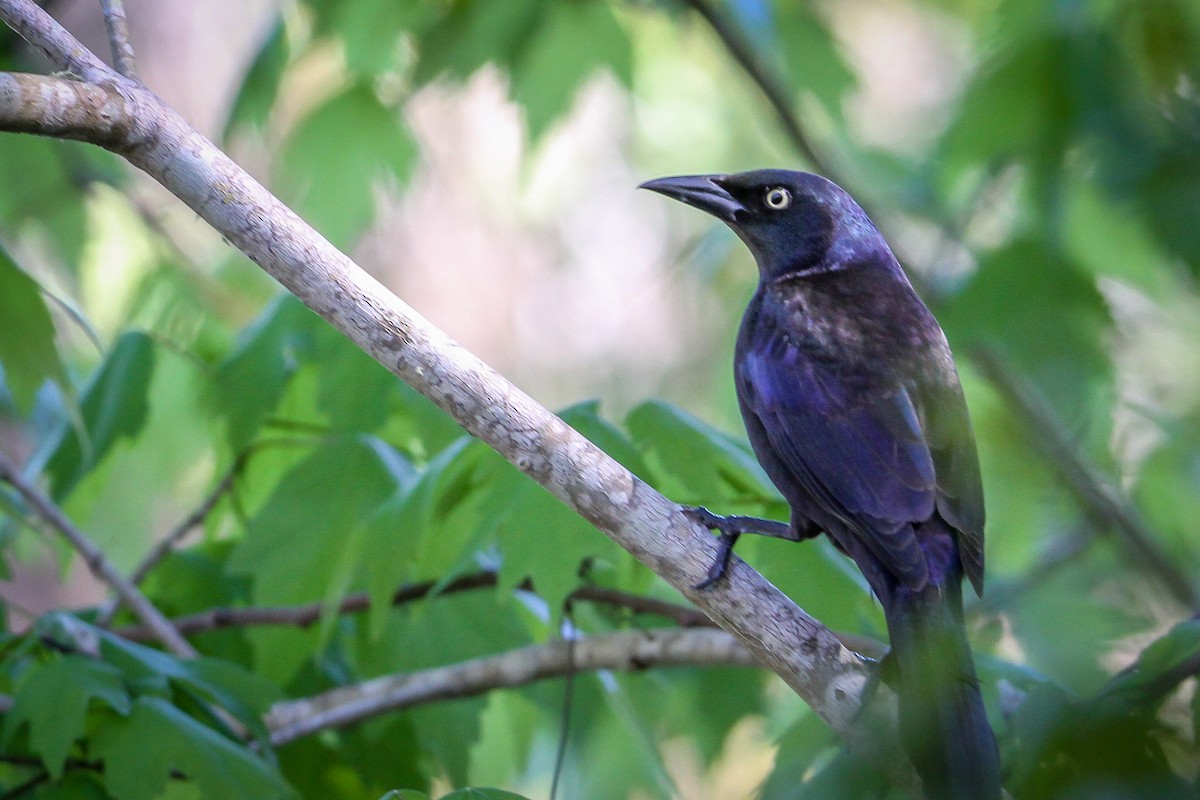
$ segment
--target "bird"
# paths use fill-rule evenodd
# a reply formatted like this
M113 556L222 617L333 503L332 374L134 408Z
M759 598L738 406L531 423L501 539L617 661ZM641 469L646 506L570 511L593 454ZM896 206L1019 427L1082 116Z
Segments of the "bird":
M896 685L900 738L929 800L991 800L1002 797L998 747L987 717L964 624L962 590L964 576L981 596L984 577L984 502L979 460L964 395L946 335L913 287L885 239L858 203L834 182L812 173L767 169L734 174L676 176L647 181L640 187L688 204L721 220L745 243L757 262L759 283L740 324L734 358L736 393L752 451L791 509L788 522L715 514L702 507L684 508L685 515L720 534L718 556L698 590L710 587L724 576L735 541L746 532L801 542L823 534L856 564L883 608L891 644L882 669L886 681Z

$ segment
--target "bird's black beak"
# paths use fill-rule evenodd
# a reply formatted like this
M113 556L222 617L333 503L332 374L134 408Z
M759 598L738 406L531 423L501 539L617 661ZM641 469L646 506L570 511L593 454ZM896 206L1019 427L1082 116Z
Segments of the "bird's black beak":
M737 200L721 185L722 175L697 175L661 178L642 183L639 188L651 190L700 209L728 223L732 223L739 212L745 211L745 207Z

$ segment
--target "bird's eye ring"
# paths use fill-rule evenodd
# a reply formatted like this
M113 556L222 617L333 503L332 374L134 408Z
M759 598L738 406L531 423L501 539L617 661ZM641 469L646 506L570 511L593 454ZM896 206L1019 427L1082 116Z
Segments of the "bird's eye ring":
M778 211L783 210L789 207L791 203L791 195L789 191L782 187L775 187L767 190L764 201L768 208Z

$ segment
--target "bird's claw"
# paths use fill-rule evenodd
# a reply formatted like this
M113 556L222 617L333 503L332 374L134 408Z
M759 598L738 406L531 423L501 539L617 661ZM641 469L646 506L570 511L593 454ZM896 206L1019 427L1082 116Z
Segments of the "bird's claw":
M741 533L729 518L717 515L700 506L686 506L681 509L684 516L691 521L701 525L710 530L718 531L720 535L718 542L718 552L704 580L694 585L694 589L702 591L714 586L724 575L728 568L734 545Z

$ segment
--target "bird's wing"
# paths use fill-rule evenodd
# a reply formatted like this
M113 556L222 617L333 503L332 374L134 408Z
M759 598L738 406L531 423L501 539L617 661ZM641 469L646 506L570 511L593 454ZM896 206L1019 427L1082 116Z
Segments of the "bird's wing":
M960 555L965 573L978 594L982 594L984 567L984 502L979 463L966 404L959 383L954 381L923 385L921 405L925 410L925 435L930 447L938 479L937 494L937 508L941 516L959 533L958 540Z
M928 579L927 563L911 524L931 519L937 500L937 476L931 451L923 433L917 398L902 384L867 389L829 367L808 358L780 334L777 340L742 352L737 368L738 390L746 410L758 417L773 453L822 511L845 524L903 583L919 588Z

